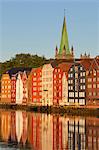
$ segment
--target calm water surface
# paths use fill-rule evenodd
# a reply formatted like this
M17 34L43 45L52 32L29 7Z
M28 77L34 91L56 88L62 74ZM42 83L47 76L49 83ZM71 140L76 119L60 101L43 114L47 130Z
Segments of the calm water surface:
M91 117L86 117L88 118L82 117L75 117L54 115L46 114L34 113L19 111L8 111L0 110L0 150L7 150L5 149L12 150L16 150L24 149L29 150L27 149L38 150L88 150L99 150L99 118Z

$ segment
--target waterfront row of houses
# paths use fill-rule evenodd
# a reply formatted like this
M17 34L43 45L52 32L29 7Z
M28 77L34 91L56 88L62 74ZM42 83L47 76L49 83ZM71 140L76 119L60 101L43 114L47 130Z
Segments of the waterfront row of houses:
M4 74L2 75L1 84L1 102L8 103L24 104L45 105L65 105L69 104L74 105L72 104L86 105L90 104L91 105L96 104L94 105L99 105L99 56L98 56L94 58L90 58L90 55L85 53L85 55L80 54L82 55L79 59L75 59L74 56L74 50L73 45L70 50L69 46L68 37L66 25L66 20L64 16L64 18L62 32L60 47L60 49L56 45L55 54L55 59L50 61L42 66L38 68L13 68Z
M17 145L21 148L23 147L27 149L32 148L30 149L44 150L48 149L49 150L56 150L61 149L59 150L68 149L88 149L94 150L99 149L99 131L98 133L99 119L97 118L89 118L69 117L63 117L48 114L44 114L36 113L38 114L28 113L19 111L13 112L15 111L7 112L3 111L1 112L0 113L0 140L5 143L13 146Z
M1 84L1 102L8 103L24 104L43 105L47 106L48 104L49 106L56 105L74 105L72 104L86 105L90 104L91 105L99 105L99 57L97 56L96 58L92 59L81 59L74 61L70 61L66 62L58 63L58 61L54 61L47 64L45 64L41 67L37 68L14 68L8 71L7 73L2 75Z

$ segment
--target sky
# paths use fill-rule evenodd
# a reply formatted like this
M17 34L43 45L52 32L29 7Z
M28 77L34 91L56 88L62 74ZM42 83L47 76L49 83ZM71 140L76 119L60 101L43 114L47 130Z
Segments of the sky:
M0 0L0 62L3 62L15 56L15 54L24 53L36 54L40 56L44 56L47 58L54 58L56 45L60 47L61 34L62 30L64 15L64 10L65 8L65 13L67 29L69 42L69 46L70 48L73 44L74 49L75 57L80 57L80 54L85 52L89 54L90 53L92 57L94 57L99 54L99 0Z

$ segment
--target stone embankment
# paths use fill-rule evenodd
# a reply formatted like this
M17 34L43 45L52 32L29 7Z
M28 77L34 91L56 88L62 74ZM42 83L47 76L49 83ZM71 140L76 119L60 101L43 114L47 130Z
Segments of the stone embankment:
M73 106L50 106L52 107L46 106L42 106L26 105L10 104L8 104L0 103L0 108L3 109L10 110L8 109L13 110L20 110L27 111L36 112L52 114L58 114L63 115L65 114L70 115L85 116L95 116L99 117L99 108L89 107L79 107L75 106L77 107Z

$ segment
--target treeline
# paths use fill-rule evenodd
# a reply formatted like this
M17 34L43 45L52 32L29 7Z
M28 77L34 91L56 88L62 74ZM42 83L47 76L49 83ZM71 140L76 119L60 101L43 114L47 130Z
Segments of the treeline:
M46 62L46 58L43 56L41 57L37 55L26 54L20 53L22 54L16 54L15 57L12 58L8 61L2 62L4 63L0 62L0 79L2 75L2 74L6 72L6 71L12 69L10 68L23 67L30 67L35 68L41 66Z

